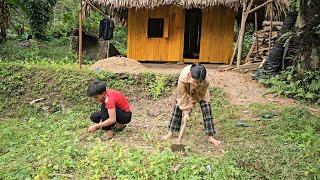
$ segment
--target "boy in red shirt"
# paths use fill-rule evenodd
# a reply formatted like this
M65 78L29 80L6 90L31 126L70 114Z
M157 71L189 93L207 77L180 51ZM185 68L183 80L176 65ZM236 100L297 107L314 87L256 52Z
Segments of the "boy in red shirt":
M131 111L130 106L126 98L120 91L116 91L111 89L107 89L105 83L98 81L94 81L89 83L87 91L87 95L94 98L98 102L102 103L100 112L95 112L91 114L90 118L95 124L89 127L88 130L90 132L94 132L101 128L106 131L104 134L107 140L113 137L113 129L119 130L123 130L127 124L131 121L132 115Z

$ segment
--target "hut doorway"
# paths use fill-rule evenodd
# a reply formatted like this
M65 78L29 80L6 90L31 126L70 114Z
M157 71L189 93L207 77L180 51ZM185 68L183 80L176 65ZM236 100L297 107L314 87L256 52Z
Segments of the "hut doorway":
M190 59L199 59L200 49L201 30L202 14L201 10L199 9L187 9L185 12L185 24L184 43L184 49L183 58Z

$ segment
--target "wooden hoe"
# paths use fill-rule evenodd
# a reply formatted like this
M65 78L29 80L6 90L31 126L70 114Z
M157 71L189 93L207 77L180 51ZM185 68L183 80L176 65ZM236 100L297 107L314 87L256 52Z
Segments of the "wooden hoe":
M185 145L181 143L182 137L184 133L186 126L187 121L191 118L189 117L191 116L183 114L182 123L181 129L179 133L178 140L177 138L176 142L171 145L171 149L173 152L177 151L184 152L185 150Z

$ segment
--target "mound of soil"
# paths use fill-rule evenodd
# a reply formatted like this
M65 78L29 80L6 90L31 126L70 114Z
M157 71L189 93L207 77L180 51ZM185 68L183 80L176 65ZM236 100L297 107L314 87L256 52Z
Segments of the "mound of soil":
M126 72L127 73L136 74L140 72L143 72L148 71L148 68L144 67L142 64L137 61L133 59L122 57L111 57L109 58L103 59L98 61L92 65L89 69L97 71L104 70L104 71L108 71L116 73L122 73Z

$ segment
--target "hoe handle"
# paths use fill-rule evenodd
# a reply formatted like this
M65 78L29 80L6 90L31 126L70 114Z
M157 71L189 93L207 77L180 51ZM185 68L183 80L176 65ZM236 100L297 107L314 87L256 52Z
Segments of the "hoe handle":
M188 121L190 117L189 118L189 114L187 115L183 113L182 124L182 126L177 140L180 144L181 142L181 141L183 134L184 133L187 122Z

